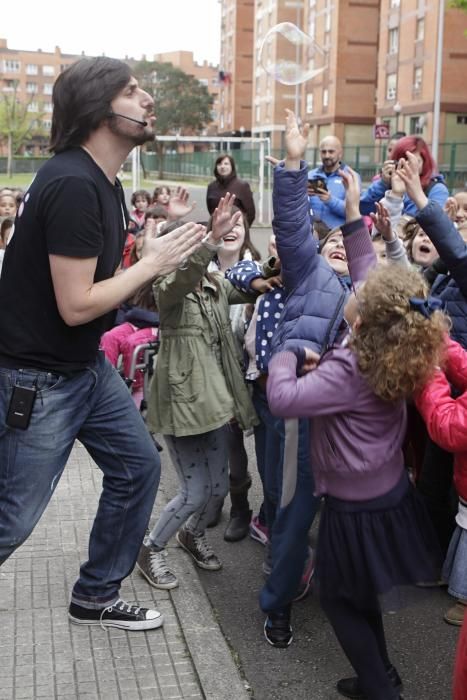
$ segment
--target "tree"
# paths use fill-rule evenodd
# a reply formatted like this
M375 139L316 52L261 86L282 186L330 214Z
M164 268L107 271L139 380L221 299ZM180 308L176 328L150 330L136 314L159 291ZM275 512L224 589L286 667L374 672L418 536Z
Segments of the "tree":
M155 99L156 126L157 132L162 135L189 135L198 134L212 121L211 112L213 100L206 87L194 77L168 63L142 61L135 64L132 69L140 84ZM164 143L156 140L155 145L159 158L159 177L163 179L164 151Z
M12 87L2 92L0 102L0 136L7 140L7 176L11 178L13 173L13 157L30 137L34 130L38 115L32 114L28 111L30 101L26 103L19 101L17 96L18 86L18 81L15 81Z
M467 0L451 0L451 6L462 10L467 11Z

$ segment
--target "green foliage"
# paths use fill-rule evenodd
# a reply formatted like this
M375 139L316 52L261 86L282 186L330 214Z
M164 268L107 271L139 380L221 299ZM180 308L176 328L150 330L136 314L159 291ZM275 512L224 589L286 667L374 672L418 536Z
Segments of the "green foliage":
M211 110L213 99L205 86L192 76L168 63L140 61L133 68L133 73L144 89L152 95L155 101L156 127L156 132L161 135L175 134L188 135L199 133L211 120Z
M30 137L34 121L31 117L27 110L27 104L20 103L17 99L15 92L5 92L0 95L0 136L6 139L11 139L12 149L12 153L17 153L26 140Z
M467 0L451 0L450 5L453 7L467 11Z

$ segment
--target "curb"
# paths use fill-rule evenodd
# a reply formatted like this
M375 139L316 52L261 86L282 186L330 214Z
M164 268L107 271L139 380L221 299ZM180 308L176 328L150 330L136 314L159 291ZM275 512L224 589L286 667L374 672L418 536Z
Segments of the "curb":
M179 581L179 587L168 591L172 601L193 665L198 677L201 690L206 700L251 700L251 696L236 664L203 586L192 558L177 545L171 541L167 548L170 555L170 560ZM176 493L178 486L178 480L171 465L166 449L160 454L162 466L161 480L155 510L151 519L151 527L153 523L153 516L160 513L160 507L165 505ZM214 577L217 572L210 572Z
M203 693L206 700L251 700L251 696L247 691L244 683L201 582L195 567L190 558L180 547L170 547L170 557L180 578L180 587L170 591L173 604Z

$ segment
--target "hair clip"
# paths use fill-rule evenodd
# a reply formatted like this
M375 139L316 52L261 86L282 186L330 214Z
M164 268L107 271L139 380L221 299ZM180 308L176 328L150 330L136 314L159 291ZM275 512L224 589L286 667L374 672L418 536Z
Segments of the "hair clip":
M432 296L430 296L426 299L416 297L409 298L409 305L412 310L416 311L422 315L426 318L429 319L433 312L442 310L444 305L442 300Z

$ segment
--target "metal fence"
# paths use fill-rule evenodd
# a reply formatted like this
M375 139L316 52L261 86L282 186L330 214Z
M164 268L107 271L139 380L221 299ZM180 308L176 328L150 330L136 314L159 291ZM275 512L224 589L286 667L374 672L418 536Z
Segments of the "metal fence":
M212 180L215 160L219 154L218 150L190 152L171 152L169 147L164 157L163 170L165 178L184 181L189 180ZM445 143L439 145L439 170L445 177L450 190L464 189L467 185L467 143ZM343 160L360 173L364 183L368 183L378 171L386 155L386 147L373 144L366 146L348 146L344 148ZM254 184L258 182L259 174L259 147L241 147L230 150L235 159L238 175ZM14 157L14 173L35 173L47 158L31 157ZM142 152L141 158L145 171L158 178L160 167L158 154ZM306 156L311 168L320 163L318 147L307 151ZM0 175L7 172L7 157L0 157ZM283 151L274 151L270 154L278 158L283 157ZM271 166L264 164L265 170ZM131 169L130 163L127 169Z
M180 180L212 179L215 160L219 154L218 150L184 153L167 152L164 156L163 171L166 178ZM467 185L467 143L445 143L439 145L439 170L445 177L450 190L464 189ZM373 144L366 146L348 146L344 148L343 161L358 171L364 183L368 183L380 169L381 163L386 159L386 145L379 147ZM258 179L259 148L241 148L230 151L235 160L238 176L255 184ZM158 175L160 167L159 157L154 153L142 153L143 165L147 171ZM312 168L320 163L319 148L311 148L306 153L306 158ZM272 151L271 155L279 158L283 158L283 151ZM265 163L265 168L271 167Z

